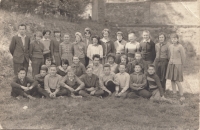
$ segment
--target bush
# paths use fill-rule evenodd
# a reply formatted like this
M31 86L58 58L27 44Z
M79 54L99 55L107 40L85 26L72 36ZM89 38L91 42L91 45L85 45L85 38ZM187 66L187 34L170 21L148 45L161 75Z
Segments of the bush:
M2 0L1 2L1 6L3 10L4 9L8 11L12 11L24 13L38 14L47 17L52 17L62 15L67 17L69 21L76 21L80 19L79 14L82 14L85 10L86 6L90 3L90 0Z

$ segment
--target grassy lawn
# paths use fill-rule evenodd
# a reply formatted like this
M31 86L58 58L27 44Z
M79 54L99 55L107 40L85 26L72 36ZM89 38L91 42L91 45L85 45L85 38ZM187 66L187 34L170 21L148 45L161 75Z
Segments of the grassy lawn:
M9 96L10 92L10 87L7 86L2 88L0 93L1 97L0 114L0 119L2 127L6 129L63 129L71 129L78 130L76 129L95 130L100 130L117 129L115 130L147 129L155 130L160 129L173 129L171 130L180 129L180 130L187 129L198 129L198 122L199 118L198 105L199 101L198 98L198 94L185 94L186 100L183 105L178 104L171 104L160 102L152 102L148 100L144 99L130 100L132 99L120 99L111 97L104 99L95 98L89 99L75 99L69 98L49 100L45 99L37 99L33 101L26 99L17 100ZM24 105L25 106L29 107L25 110L23 109ZM172 95L168 94L168 98Z
M93 33L101 35L101 30L106 26L90 21L81 23L69 23L63 20L49 19L51 18L42 19L36 16L27 16L22 14L10 13L0 10L0 34L0 64L1 68L0 79L0 124L5 129L48 129L81 130L133 130L185 130L197 130L199 126L199 79L198 81L199 73L199 60L189 58L186 66L185 67L183 87L184 86L186 101L181 105L177 99L175 104L170 104L163 102L154 102L144 99L130 100L132 99L122 99L111 97L105 99L95 98L87 99L89 98L77 99L69 98L48 100L46 99L37 99L33 101L26 99L17 100L11 97L10 94L11 89L10 85L13 75L12 62L12 58L8 51L8 47L11 37L17 32L17 26L21 23L26 23L28 26L27 31L29 36L33 36L33 31L47 29L53 30L59 28L62 32L66 32L70 33L73 41L73 34L77 31L83 32L84 28L89 26L93 29ZM167 98L172 98L171 91L167 90ZM171 88L169 80L167 83L167 89ZM114 39L115 34L112 33L111 38ZM24 105L28 107L27 109L23 109ZM115 32L118 30L114 29L110 31Z

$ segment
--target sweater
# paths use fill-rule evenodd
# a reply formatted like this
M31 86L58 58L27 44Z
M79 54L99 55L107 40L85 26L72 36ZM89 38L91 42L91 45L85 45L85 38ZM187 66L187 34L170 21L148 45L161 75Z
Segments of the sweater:
M145 88L147 83L146 76L141 72L137 73L135 72L131 74L130 77L130 88L134 90L136 89L134 88L140 87ZM133 83L138 84L136 85L141 85L139 86L134 86Z
M186 56L185 51L182 45L180 44L176 44L178 45L171 44L169 47L169 58L170 56L169 64L184 64L185 62Z
M94 74L91 75L93 76L90 76L86 74L82 76L81 79L84 83L85 84L85 88L92 88L90 87L98 88L99 86L99 80L98 76L97 76Z
M11 83L11 87L16 88L22 89L21 88L21 86L27 87L34 86L36 85L36 81L35 83L34 80L28 77L25 77L22 82L18 77L17 75L16 77L14 77L12 82Z
M34 41L30 44L30 49L29 54L30 52L30 56L31 60L33 58L43 58L44 45L40 42Z
M153 62L155 58L156 54L155 49L155 44L151 39L150 42L143 42L145 41L140 42L140 49L142 56L142 58L146 61L152 61Z
M146 75L147 77L147 81L149 86L149 90L152 90L159 89L160 95L162 96L164 94L162 86L160 82L160 80L158 76L156 75L158 74L153 73L155 74L151 75L147 73Z
M36 81L38 85L39 83L41 87L44 88L44 78L46 77L42 77L40 74L36 74L38 75L35 75L35 81Z
M80 62L78 64L74 64L74 62L71 66L71 67L73 70L76 76L80 77L81 76L86 73L86 69L84 65Z
M60 82L60 84L62 87L66 87L64 86L67 85L72 88L75 89L77 89L80 85L81 88L84 87L84 83L76 76L75 75L73 79L68 79L70 78L66 75L67 76L64 76Z
M40 40L40 42L44 45L44 49L43 53L45 54L50 53L50 41L52 40L48 39L43 38L43 39Z

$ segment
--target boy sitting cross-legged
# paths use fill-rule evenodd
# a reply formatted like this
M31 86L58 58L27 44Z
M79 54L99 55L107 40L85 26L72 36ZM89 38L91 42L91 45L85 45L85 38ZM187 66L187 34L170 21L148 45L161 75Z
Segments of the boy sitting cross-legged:
M35 82L37 83L36 87L37 85L37 93L39 96L40 97L45 96L46 98L50 98L49 94L45 91L44 86L44 79L47 74L48 70L48 68L44 65L42 65L40 70L40 74L35 75Z
M83 97L87 97L91 95L92 96L101 96L104 92L104 91L99 89L99 79L97 75L93 74L93 70L92 66L89 65L86 69L87 69L86 72L86 74L81 77L81 80L84 82L85 86L85 87L82 91L81 89L80 95L85 96Z
M147 84L146 76L142 73L142 66L139 64L135 64L134 68L134 72L130 75L130 91L127 96L129 98L139 98L140 96L144 98L149 98L151 97L151 93L145 89Z
M81 91L84 87L84 83L75 75L73 70L71 69L70 68L67 72L67 76L66 74L62 79L60 83L61 86L67 89L70 93L71 97L77 98L81 98L83 96L79 96L81 95Z
M130 75L129 74L125 72L126 68L126 65L122 63L120 63L119 66L119 74L118 72L115 76L115 82L117 82L116 89L116 91L115 96L118 97L126 98L128 92L130 79Z
M111 68L109 64L105 64L103 67L103 74L100 75L99 80L100 86L104 91L104 95L103 93L102 97L106 97L107 96L112 95L113 92L115 92L115 86L118 84L114 81L115 75L112 71L111 73Z
M67 89L60 87L60 82L62 77L60 75L56 74L57 72L56 65L51 65L49 68L49 74L46 75L44 79L44 87L48 94L49 94L50 98L54 98L56 97L68 95L69 93Z
M26 69L23 67L21 67L20 69L19 67L18 74L13 80L11 83L12 90L11 92L11 96L16 97L18 100L19 96L27 97L26 98L32 99L34 100L35 98L31 96L35 91L35 84L34 80L31 79L26 76Z

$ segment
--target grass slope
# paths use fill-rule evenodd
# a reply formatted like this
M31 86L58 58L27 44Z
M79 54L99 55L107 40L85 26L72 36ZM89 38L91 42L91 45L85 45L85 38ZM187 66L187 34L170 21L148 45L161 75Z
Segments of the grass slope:
M69 23L62 19L47 18L43 19L37 16L33 16L13 13L10 13L0 10L0 64L1 68L0 79L0 126L6 129L52 129L87 130L106 130L111 129L122 130L137 129L144 130L148 129L155 130L161 129L168 130L198 129L199 124L198 120L199 108L198 106L199 100L198 94L187 93L185 94L186 100L183 105L178 104L157 103L153 103L147 100L143 99L134 100L126 99L125 100L112 97L105 99L94 98L90 99L74 99L70 98L50 100L43 99L39 99L32 101L26 99L16 100L10 97L10 92L11 90L10 83L13 76L12 62L12 58L8 51L8 47L11 37L16 33L18 24L25 23L28 25L28 34L32 37L34 30L39 30L48 29L52 30L59 28L62 32L66 32L70 33L73 41L75 31L79 31L83 32L84 27L91 27L94 33L101 35L101 30L105 27L102 25L94 22L86 21L79 23ZM189 59L184 73L189 76L190 86L198 86L192 91L197 91L199 83L193 84L193 79L197 79L198 75L199 63L192 62L194 59ZM172 96L168 90L167 98L171 98ZM28 109L24 110L23 106L28 106ZM110 30L114 32L117 30Z

